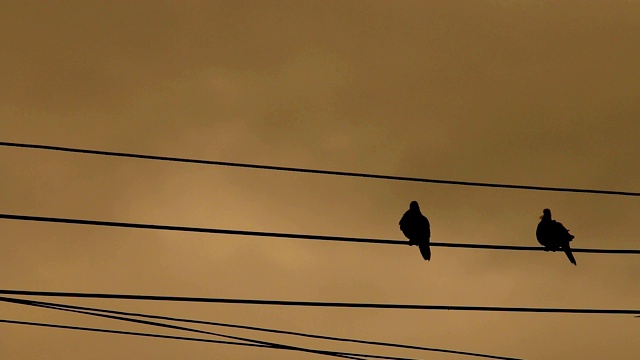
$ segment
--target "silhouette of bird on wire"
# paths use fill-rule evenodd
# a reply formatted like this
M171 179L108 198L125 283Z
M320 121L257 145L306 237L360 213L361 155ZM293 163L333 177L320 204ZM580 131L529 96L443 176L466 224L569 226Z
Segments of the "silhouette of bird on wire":
M426 260L430 260L431 256L430 246L429 245L431 232L430 231L430 224L428 220L421 212L417 201L412 201L409 208L402 217L399 223L400 229L409 240L409 246L416 245L419 247L422 257Z
M536 231L536 237L539 243L545 247L545 251L552 251L563 250L572 264L577 265L577 263L572 253L569 242L571 242L574 238L564 226L559 222L552 220L550 209L544 209L543 214L540 218L541 220L538 225Z

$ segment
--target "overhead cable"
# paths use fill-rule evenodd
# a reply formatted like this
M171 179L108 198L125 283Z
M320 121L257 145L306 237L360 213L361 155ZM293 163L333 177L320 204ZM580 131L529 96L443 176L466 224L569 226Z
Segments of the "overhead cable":
M364 243L398 245L410 245L407 241L350 237L319 235L285 233L239 230L193 227L166 225L132 223L94 220L48 217L26 215L8 214L0 214L0 219L41 222L58 223L112 227L145 229L171 231L199 233L212 233L230 235L235 235L257 237L265 237L299 239L310 240ZM502 245L478 244L448 243L430 242L430 246L441 247L499 250L538 251L549 251L543 247ZM572 248L572 252L579 253L622 254L640 254L640 249L596 249Z
M228 345L232 345L267 348L273 348L269 346L249 343L224 341L218 340L195 338L146 333L135 332L107 329L93 328L56 324L31 322L16 320L0 319L0 323L16 324L63 329L108 333L115 334L139 336L158 338L193 341Z
M459 355L500 360L523 360L516 358L455 350L426 347L411 345L383 342L344 338L282 330L242 325L226 323L163 316L139 313L128 312L97 308L77 306L66 304L37 301L0 297L0 301L35 304L39 304L46 307L64 308L76 310L105 313L119 315L172 321L177 322L189 323L240 329L280 334L334 341L346 342L380 346L445 353Z
M531 313L595 314L624 315L640 315L640 309L607 309L585 308L562 308L540 307L510 307L488 306L440 305L377 303L333 302L305 301L279 300L245 299L200 297L121 294L91 293L40 291L14 290L0 289L0 294L7 295L36 296L105 299L181 302L208 303L233 304L314 307L341 308L395 309L414 310L434 310L457 311L492 312Z
M349 177L412 182L442 184L462 186L497 188L561 192L627 196L638 197L640 192L575 188L555 187L478 182L424 178L342 171L290 167L233 162L172 157L108 151L84 149L58 146L35 144L8 142L0 142L0 146L24 148L96 155L163 161L208 165L266 170L327 175Z
M39 302L27 300L0 297L1 301L25 305L81 314L98 317L159 327L191 332L208 335L212 335L229 339L243 341L277 349L298 351L348 359L357 360L365 360L364 357L391 360L415 360L406 358L379 356L375 355L340 352L312 349L287 345L271 342L242 337L228 335L196 329L153 321L143 320L113 315L101 314L96 312L74 309L63 306L49 305Z

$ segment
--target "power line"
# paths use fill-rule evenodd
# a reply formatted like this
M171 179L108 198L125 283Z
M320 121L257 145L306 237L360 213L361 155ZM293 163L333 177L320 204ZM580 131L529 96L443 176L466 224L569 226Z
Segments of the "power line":
M244 341L278 349L298 351L349 359L358 360L366 360L361 357L389 360L416 360L410 358L346 352L342 351L333 351L307 348L277 343L230 335L190 328L152 321L148 321L111 315L97 313L100 312L125 315L128 313L102 309L85 308L71 305L51 303L11 298L0 297L0 301L8 302L31 306L82 314L99 317L160 327L216 336L236 340ZM130 316L144 316L137 314L131 314Z
M63 329L77 330L93 332L98 332L115 334L139 336L148 337L169 339L193 341L229 345L233 345L266 348L273 348L268 346L264 345L216 340L186 337L165 335L145 333L125 331L106 329L82 327L66 325L20 321L16 320L0 319L0 323L16 324Z
M253 231L179 226L150 224L131 223L107 221L50 217L9 214L0 214L0 219L5 219L27 221L74 224L126 228L149 229L170 231L204 233L211 233L231 235L298 239L328 241L364 243L398 245L409 245L408 241L348 237L320 235L285 233ZM477 244L447 243L431 242L430 245L436 247L468 248L475 249L509 250L530 251L547 251L544 247L522 246ZM622 254L640 254L640 249L590 249L572 248L572 252L579 253Z
M228 335L168 324L158 322L141 320L117 316L101 314L89 311L73 310L74 307L62 304L58 305L51 303L46 303L42 302L8 298L0 298L0 301L8 302L31 306L76 313L105 318L154 326L204 334L244 341L251 343L262 345L264 347L277 349L299 351L342 358L357 360L366 360L362 357L389 360L416 360L411 358L354 353L340 351L340 352L305 348L252 339L243 337L232 336ZM241 345L246 343L237 343Z
M42 302L19 299L0 297L0 301L2 301L24 305L38 307L99 317L147 325L197 333L216 336L234 340L239 340L262 345L279 349L305 352L354 360L366 360L362 357L375 358L389 360L415 360L406 358L383 356L343 352L339 352L306 348L287 345L243 337L234 336L174 325L152 321L142 320L112 315L102 314L90 311L78 310L72 308L64 305L48 304Z
M179 318L120 311L56 303L0 297L0 301L39 304L46 306L58 308L64 308L120 315L155 319L199 324L240 329L250 330L255 331L297 336L327 340L345 342L409 349L453 354L467 356L501 360L522 360L522 359L485 354L462 351L424 347L420 346L354 339L328 336L281 330L234 324Z
M110 299L182 302L214 303L235 304L264 305L315 307L350 308L389 309L422 310L470 311L485 312L505 312L528 313L553 313L576 314L612 314L640 315L640 310L626 309L549 308L517 307L475 306L439 305L399 304L367 303L329 302L307 301L269 300L221 298L189 297L149 295L115 294L89 293L11 290L0 289L0 294L9 295L38 296L80 298Z
M0 319L0 323L14 324L23 325L52 328L84 331L136 336L157 338L179 340L229 345L275 349L280 349L278 348L258 344L235 342L216 340L197 338L146 333L97 328L83 327L57 324L32 322L4 319ZM369 358L406 360L417 360L415 359L394 357L378 356L370 355Z
M640 192L571 188L507 184L434 179L377 174L302 168L266 165L209 160L193 159L163 156L106 151L45 145L7 142L0 142L1 146L35 149L108 156L163 161L209 165L277 171L317 174L350 177L412 182L442 184L464 186L498 188L529 190L595 194L629 196L640 197Z

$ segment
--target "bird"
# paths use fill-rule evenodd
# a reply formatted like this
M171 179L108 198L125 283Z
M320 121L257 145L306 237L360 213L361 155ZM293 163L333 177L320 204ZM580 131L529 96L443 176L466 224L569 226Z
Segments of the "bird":
M399 223L401 232L408 238L410 246L417 245L423 258L428 261L431 259L431 253L429 244L431 235L430 224L427 218L421 213L419 205L417 201L411 201L409 208L402 217Z
M545 247L545 251L552 251L563 250L572 264L578 265L571 251L570 243L575 237L574 235L570 234L568 229L558 221L552 220L551 212L550 209L544 209L543 214L540 218L541 220L538 225L536 231L536 238L541 245Z

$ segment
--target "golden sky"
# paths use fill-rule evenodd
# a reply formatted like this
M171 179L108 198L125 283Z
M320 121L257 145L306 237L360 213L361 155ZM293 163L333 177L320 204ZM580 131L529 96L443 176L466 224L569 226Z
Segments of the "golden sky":
M0 140L173 156L459 180L640 191L640 3L636 1L240 1L184 1L2 1L0 7ZM431 262L422 261L417 249L407 247L148 231L0 220L2 289L12 289L323 301L498 306L640 308L640 264L638 256L576 254L577 268L560 253L520 252L434 248ZM473 188L259 171L4 148L0 149L0 201L3 213L313 234L402 239L397 223L411 200L418 200L432 227L432 242L536 245L535 228L545 207L575 235L574 248L638 248L640 202L630 197ZM64 300L71 303L341 336L545 360L637 359L640 319L622 315L572 315L266 307L240 305ZM297 353L0 324L0 359L294 359L318 357ZM0 318L158 332L154 329L0 303ZM266 339L307 346L432 359L458 359L463 357L271 337Z

